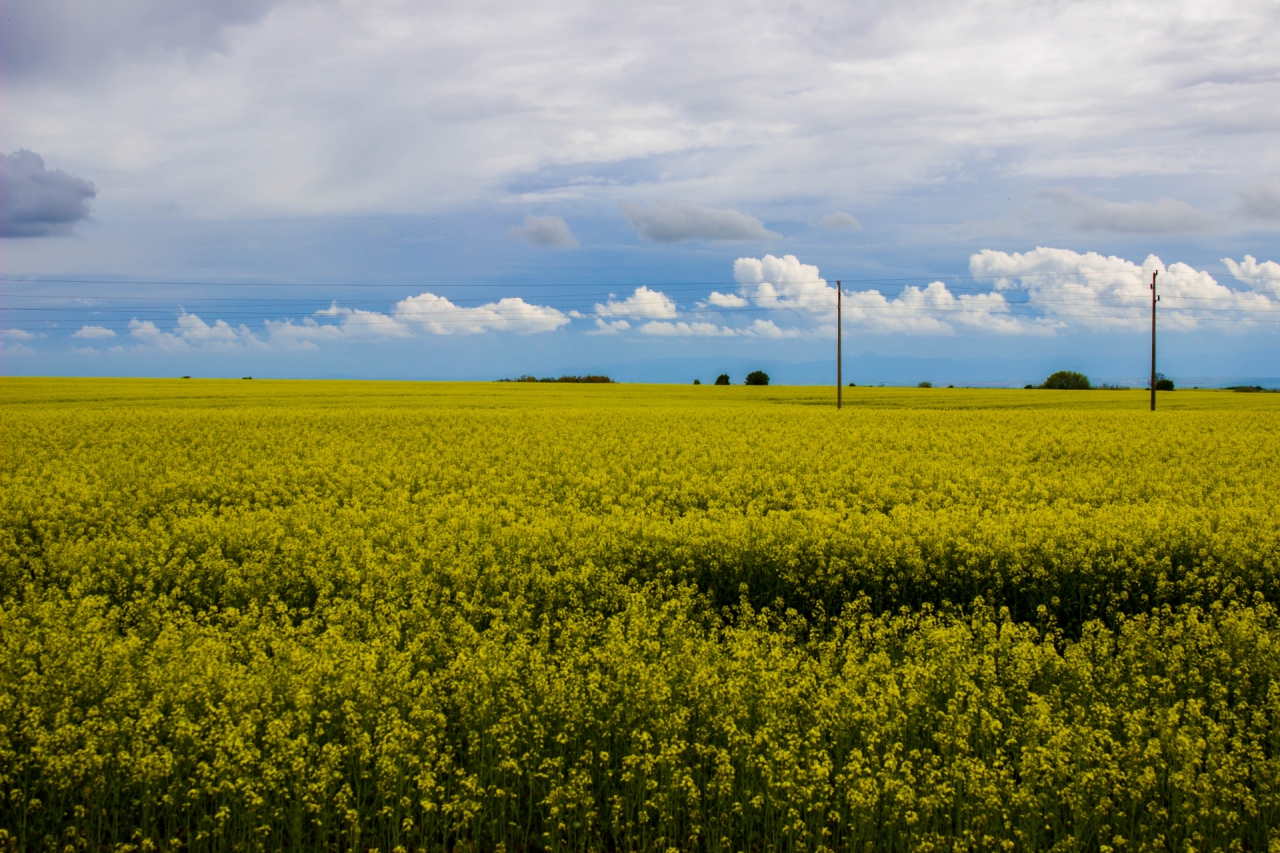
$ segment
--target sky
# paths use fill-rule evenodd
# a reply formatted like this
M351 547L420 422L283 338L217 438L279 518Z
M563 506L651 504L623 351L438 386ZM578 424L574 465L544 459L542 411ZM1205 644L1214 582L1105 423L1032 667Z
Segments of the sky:
M834 383L838 289L846 382L1022 385L1058 369L1084 370L1096 381L1143 385L1150 371L1151 275L1157 274L1160 372L1183 384L1280 383L1280 3L1268 2L941 2L645 3L286 0L4 0L0 45L0 374L471 379L602 372L627 381L689 382L765 368L777 383Z

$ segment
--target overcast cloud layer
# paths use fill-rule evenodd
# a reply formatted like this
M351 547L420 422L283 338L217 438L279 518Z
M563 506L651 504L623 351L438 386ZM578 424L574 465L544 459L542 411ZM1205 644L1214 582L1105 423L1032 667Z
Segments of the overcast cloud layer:
M125 281L395 281L395 296L365 303L309 291L306 310L211 312L197 288L164 294L166 312L106 315L104 287L61 288L59 314L38 315L34 293L10 294L2 347L11 356L55 347L323 351L327 345L480 338L553 341L579 334L595 352L661 339L792 352L832 334L833 278L883 278L886 283L844 286L846 322L876 336L1000 341L1011 358L1035 340L1137 333L1148 274L1160 268L1171 330L1232 329L1248 359L1276 352L1273 266L1280 255L1280 5L1271 0L971 2L607 4L288 0L126 0L110 4L9 0L0 45L5 120L0 126L0 244L7 276ZM552 287L568 278L598 287L570 300ZM527 352L514 343L495 345L515 365ZM972 275L963 286L944 272Z
M761 216L796 195L856 202L926 181L989 169L1042 179L1047 185L1082 176L1219 174L1223 199L1235 190L1255 199L1254 182L1280 169L1280 151L1265 141L1280 128L1280 57L1273 48L1280 7L1268 0L1216 2L807 3L749 7L727 2L628 6L555 3L268 2L83 4L18 0L5 30L6 120L0 134L6 152L28 147L53 163L72 165L106 191L181 203L199 215L425 211L508 195L508 185L545 167L570 167L558 177L520 193L696 203ZM609 164L664 157L661 167L644 179L611 177ZM655 225L648 233L660 241L680 234Z

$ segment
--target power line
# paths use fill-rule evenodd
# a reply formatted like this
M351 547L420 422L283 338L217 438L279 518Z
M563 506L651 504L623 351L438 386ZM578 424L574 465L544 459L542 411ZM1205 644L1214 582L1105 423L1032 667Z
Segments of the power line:
M336 323L297 324L290 322L277 324L274 328L311 331L332 328L387 326L438 325L492 325L493 316L540 321L570 318L562 314L557 316L533 315L523 311L488 311L481 317L458 317L452 312L415 312L380 316L375 320L361 319L359 315L343 315L345 319ZM1138 315L1118 316L1114 314L1082 313L1062 313L1048 314L1007 311L977 315L989 320L998 320L1004 317L1030 317L1049 321L1059 318L1086 318L1110 320L1123 322L1142 318ZM964 306L946 307L911 306L906 309L893 306L859 306L864 312L887 311L939 314L970 313ZM653 313L632 312L617 319L668 321L677 319L667 312ZM46 326L3 326L4 331L53 332L75 334L74 330L53 328ZM1185 315L1177 318L1202 323L1240 323L1240 319L1213 317L1189 317ZM91 324L99 328L130 330L133 322L109 321ZM730 308L717 313L748 313L769 312L777 309L761 307ZM1277 320L1252 320L1258 324L1280 324ZM238 317L234 319L275 319L264 315L259 317ZM604 319L593 315L575 319ZM156 319L170 319L171 314Z
M195 280L96 279L0 276L0 282L34 284L107 284L153 286L228 287L294 287L363 288L417 287L425 284L354 282L306 282L288 281L266 282L238 282ZM657 281L629 282L585 282L461 283L443 284L438 281L430 282L436 286L484 288L531 288L555 286L581 286L626 288L630 287L723 286L737 286L743 284L737 280L715 280L663 282ZM892 283L928 281L987 281L1085 277L1088 272L1030 272L992 275L929 274L910 276L866 278L840 278L847 284ZM1251 276L1237 275L1228 272L1229 277L1239 280L1276 281L1276 276ZM790 279L787 283L828 283L829 279Z
M460 311L502 315L523 316L534 310L549 308L559 314L567 313L551 306L528 303L522 308L503 307L490 303L472 308L451 303L449 307L429 308L383 312L352 309L305 311L278 310L264 313L249 306L221 311L216 319L232 317L239 319L316 318L377 314L388 317L408 317L433 315L450 316ZM995 316L1014 314L1021 316L1089 316L1112 317L1118 314L1073 314L1016 310L1051 305L1095 305L1094 300L1035 300L1031 301L999 304L1006 310L989 310L975 311L974 306L962 304L952 306L920 305L898 302L869 305L851 305L852 310L904 311L939 310L989 314ZM676 314L727 314L764 311L791 311L813 313L831 312L834 306L791 304L757 306L708 306L682 310L665 308L616 310L610 313L587 313L573 319L648 316L669 318ZM1 309L6 312L76 314L85 315L90 319L104 315L127 315L140 319L166 319L176 316L198 316L192 311L186 311L180 306L177 312L165 306L134 306L87 309L56 307L22 307ZM1224 306L1197 306L1181 309L1183 314L1208 313L1280 314L1280 309ZM1143 305L1099 306L1134 312L1142 311Z
M219 299L219 304L211 305L197 302L194 307L203 310L202 305L218 313L217 319L257 320L296 319L343 315L366 310L361 308L304 310L288 310L281 305L315 304L315 300L249 301L226 305ZM174 307L184 315L197 313L186 309L193 300L175 300L174 306L151 304L116 306L27 306L2 308L0 312L31 314L76 314L91 319L128 314L137 319L166 320L175 315ZM1069 305L1110 307L1118 311L1138 312L1143 307L1130 297L1100 295L1089 298L1047 299L1031 299L1024 301L1006 301L981 307L988 309L982 312L994 316L1014 314L1029 316L1070 316L1062 311L1035 312L1022 310L1046 306ZM567 298L541 299L539 304L525 303L526 308L503 308L500 304L490 302L471 307L466 304L480 301L462 299L437 309L414 306L413 310L388 312L385 316L412 316L436 313L449 316L457 309L468 311L483 309L489 314L524 315L528 309L551 308L559 313ZM800 311L814 313L830 311L832 306L807 304L802 301L772 305L740 306L721 306L702 304L683 312L714 314L754 311ZM1183 314L1227 313L1260 315L1280 313L1280 306L1268 300L1267 307L1231 305L1190 305L1181 309ZM975 306L962 303L955 306L935 306L917 305L896 299L883 305L851 305L854 310L946 310L973 311ZM588 308L588 316L664 316L670 313L665 307L656 311L617 310L619 303L614 303L614 312L601 315ZM1174 301L1218 302L1211 298L1165 295ZM368 300L351 305L374 304ZM579 305L581 301L572 300L573 305ZM994 306L1005 310L990 310ZM1117 301L1123 304L1106 305Z
M247 306L315 304L326 300L315 298L263 297L255 298L180 296L168 297L159 302L153 297L106 295L51 296L46 294L8 294L5 299L42 300L66 300L70 299L118 302L145 303L135 309L120 309L90 305L60 306L45 306L37 308L0 308L4 310L83 311L145 310L152 305L171 303L179 305L192 304L229 304ZM1039 299L1034 291L976 291L982 295L1000 295L1006 304L1058 304L1106 301L1145 301L1145 294L1096 293L1082 294L1065 293L1066 299ZM620 304L636 298L634 294L620 300L615 292L604 293L564 293L542 294L536 297L541 304L571 301L578 305L585 299L597 299ZM726 295L760 299L764 285L741 286L739 293ZM1198 296L1176 293L1166 295L1170 298L1220 303L1225 296ZM454 297L447 300L454 304L472 303L494 304L491 297ZM343 300L349 306L385 304L387 299ZM819 294L771 294L764 294L779 299L802 300ZM1262 297L1270 304L1267 294L1257 291L1228 291L1231 296L1252 295ZM1006 296L1028 296L1026 301L1011 301ZM970 292L949 289L948 293L966 296ZM662 291L651 291L658 298L668 295ZM787 305L782 307L807 308L812 306ZM901 299L901 293L893 299Z

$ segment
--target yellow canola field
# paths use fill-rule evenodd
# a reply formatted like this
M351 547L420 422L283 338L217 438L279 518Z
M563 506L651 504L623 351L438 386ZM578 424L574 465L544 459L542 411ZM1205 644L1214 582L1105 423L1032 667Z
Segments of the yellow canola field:
M0 380L0 850L738 850L1280 850L1280 460L1280 395L1184 391L1163 394L1153 415L1144 393L852 388L836 413L832 389L164 380Z

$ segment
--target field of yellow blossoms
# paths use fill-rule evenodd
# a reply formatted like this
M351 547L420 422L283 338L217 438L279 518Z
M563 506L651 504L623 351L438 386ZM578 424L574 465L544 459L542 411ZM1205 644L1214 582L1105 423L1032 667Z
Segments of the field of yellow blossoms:
M1122 851L1280 851L1280 395L1174 391L1151 414L1144 392L850 388L838 413L832 389L0 378L0 850L7 851Z

